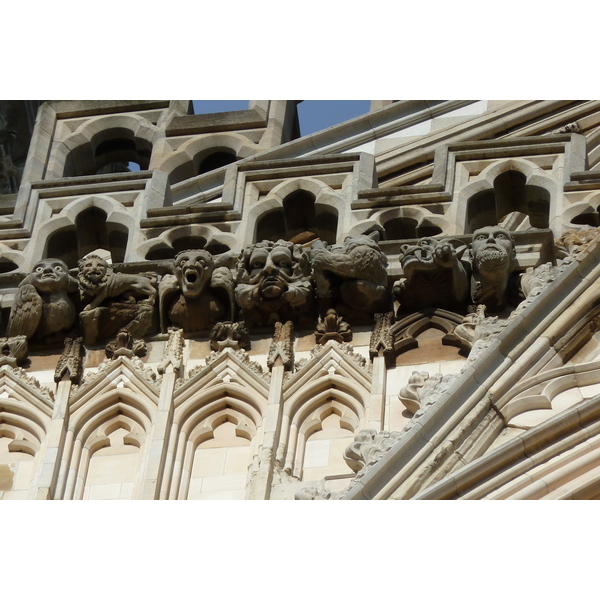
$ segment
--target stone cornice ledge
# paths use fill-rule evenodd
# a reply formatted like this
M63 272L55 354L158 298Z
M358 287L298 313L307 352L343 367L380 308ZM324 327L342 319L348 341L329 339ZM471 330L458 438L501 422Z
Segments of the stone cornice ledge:
M526 352L529 359L539 359L548 349L557 320L576 319L584 293L589 290L600 276L600 245L596 241L587 252L577 256L543 292L529 301L521 310L517 309L514 317L485 350L472 362L468 362L447 391L418 418L409 423L398 442L376 463L363 471L339 499L384 499L392 496L409 499L421 491L419 481L427 479L435 465L425 465L425 473L418 473L435 450L440 449L454 429L479 405L485 410L493 406L489 391L492 386L501 392L503 375L518 361L525 371L529 362L520 360ZM591 289L593 297L600 295L600 290ZM588 303L594 300L588 297Z

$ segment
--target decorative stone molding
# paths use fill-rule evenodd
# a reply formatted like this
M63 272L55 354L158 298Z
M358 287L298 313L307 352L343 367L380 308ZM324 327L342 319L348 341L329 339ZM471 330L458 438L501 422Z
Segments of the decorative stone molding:
M585 229L577 231L573 230L567 231L555 240L555 245L559 258L573 257L577 257L581 254L585 253L589 250L591 246L598 242L600 235L600 226L599 228Z
M421 406L421 395L422 389L430 376L427 371L413 371L412 375L409 378L407 386L401 389L399 393L399 399L410 412L415 413L418 411Z
M250 334L243 321L237 322L219 322L214 325L209 335L211 350L217 352L226 348L249 350L251 347Z
M582 129L579 122L575 121L552 131L552 134L562 134L577 133L581 133Z
M275 365L282 364L286 370L292 369L294 365L294 353L293 349L294 337L294 329L292 320L285 323L279 322L275 323L275 329L273 338L267 359L267 366L272 370Z
M389 368L393 365L395 357L393 336L391 330L392 325L394 321L394 312L380 313L375 314L375 325L370 339L369 352L371 359L377 356L384 356L386 364Z
M469 289L469 281L467 272L461 259L468 246L458 240L448 239L438 240L431 238L423 238L412 244L404 244L401 248L399 257L404 276L393 285L393 292L400 304L399 312L413 311L428 307L434 307L446 309L457 309L463 305L467 297Z
M159 374L163 375L170 364L175 372L180 378L183 374L183 352L184 344L183 329L175 327L170 327L168 331L169 336L163 354L161 361L157 366L157 370Z
M64 349L56 367L54 375L55 382L59 382L66 377L74 384L78 384L82 373L83 361L83 337L67 337L64 342Z
M478 338L479 333L477 329L486 319L485 312L485 305L481 304L476 307L474 311L466 315L460 325L457 325L453 332L456 338L458 338L461 343L462 347L471 349Z
M376 231L368 235L357 235L347 237L342 244L330 246L326 243L319 240L313 243L311 250L311 258L314 279L317 287L317 294L325 308L335 308L337 312L346 318L362 320L370 319L374 313L381 312L389 309L391 299L388 289L387 258L378 245L380 232Z
M341 494L332 492L328 490L322 488L312 487L307 487L298 492L294 496L294 500L334 500L339 498Z
M130 357L126 356L122 356L111 359L107 358L99 365L96 371L85 374L79 386L73 386L72 393L79 393L92 385L99 379L104 378L106 372L109 372L120 359L133 371L156 391L158 390L157 374L150 368L145 366L141 359L136 356Z
M360 431L354 438L354 442L350 444L344 453L344 458L349 467L357 474L375 464L396 442L400 436L400 432L378 431L371 429Z
M34 390L48 400L52 402L54 401L54 392L42 384L34 377L30 375L21 367L12 367L6 364L0 366L0 375L3 369L7 370L24 384Z
M28 348L27 337L23 335L5 338L0 338L0 366L7 365L13 367L15 367L23 362L27 358Z
M245 350L241 349L234 350L230 348L226 348L218 352L212 351L205 359L205 365L199 365L189 371L187 381L203 371L222 356L224 352L226 352L235 357L249 370L262 379L268 382L270 379L270 373L264 371L260 364L251 360L248 354ZM184 383L184 381L180 379L176 385L178 387Z
M371 374L371 365L365 357L355 352L353 346L347 343L336 343L335 348L341 351L346 356L367 373ZM297 372L301 370L314 358L321 355L326 352L326 345L315 345L310 352L310 358L306 358L299 361L295 364L294 370ZM288 378L292 375L290 371L286 374L286 378Z

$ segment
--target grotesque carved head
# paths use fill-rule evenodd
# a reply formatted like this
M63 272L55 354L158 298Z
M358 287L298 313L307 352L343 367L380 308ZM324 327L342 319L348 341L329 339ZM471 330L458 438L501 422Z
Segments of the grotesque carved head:
M402 267L405 273L411 270L434 270L437 266L435 259L435 250L438 244L437 240L430 238L422 238L414 244L405 244L401 246L399 257Z
M499 226L488 226L476 230L473 234L471 248L472 246L472 257L473 267L475 271L481 273L501 271L508 272L513 271L516 263L516 254L515 243L511 233L506 229Z
M78 261L78 282L85 291L94 291L99 289L106 285L112 271L112 267L103 259L100 256L91 254Z
M294 320L299 323L307 320L313 292L310 277L311 272L308 254L301 246L284 240L275 241L263 241L245 248L240 257L237 267L237 284L235 288L235 297L238 305L242 311L243 319L251 326L265 326L280 321Z
M212 256L207 250L186 250L177 254L175 258L175 274L183 295L190 298L199 296L210 282L211 276L214 269L214 261Z
M289 288L292 283L309 275L308 255L298 245L282 240L276 242L264 241L253 245L244 250L238 267L242 275L241 281L246 284L257 286L260 296L268 300L276 299L282 296Z
M48 258L40 261L35 265L31 274L31 282L38 291L45 293L53 293L67 289L70 284L69 270L67 265L61 260Z

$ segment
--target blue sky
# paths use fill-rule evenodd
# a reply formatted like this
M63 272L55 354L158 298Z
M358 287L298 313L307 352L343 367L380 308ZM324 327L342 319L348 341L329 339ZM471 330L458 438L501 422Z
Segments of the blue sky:
M298 106L298 111L301 135L307 135L369 112L370 100L304 100ZM237 110L243 110L248 108L248 100L194 100L193 104L195 113L199 114Z

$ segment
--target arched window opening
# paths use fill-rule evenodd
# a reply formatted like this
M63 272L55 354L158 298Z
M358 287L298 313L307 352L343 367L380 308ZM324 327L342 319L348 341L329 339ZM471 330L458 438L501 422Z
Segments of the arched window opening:
M600 213L598 208L594 211L584 212L578 215L571 219L570 223L577 225L587 225L593 227L600 227Z
M7 273L12 271L18 269L18 265L12 261L6 258L2 257L0 257L0 273Z
M189 160L175 168L169 175L169 181L170 185L174 185L180 182L193 177L197 174L195 171L193 161Z
M200 163L198 171L199 175L203 174L230 164L237 160L236 154L231 150L229 151L218 151L213 153L208 156Z
M228 252L232 249L227 245L214 240L207 241L204 237L198 235L194 236L185 236L178 238L173 241L171 246L167 246L164 241L161 245L153 248L146 253L145 258L148 260L163 260L172 259L180 252L188 250L204 249L211 253L214 257L215 256Z
M264 214L257 220L255 241L259 242L263 240L274 241L274 242L285 237L285 222L283 209L275 209Z
M286 197L283 201L283 207L286 230L288 238L292 238L304 232L314 232L317 228L317 222L315 206L315 195L304 190L297 190Z
M417 237L433 237L442 233L442 229L430 222L425 218L418 227L417 225L416 231Z
M69 268L75 268L80 257L78 240L76 231L74 226L69 226L61 229L49 236L44 254L44 258L56 258L61 260L66 263Z
M419 237L417 230L417 220L405 217L398 217L387 221L384 225L385 239L388 240L392 240L413 239Z
M336 209L330 206L316 203L314 194L304 190L298 190L288 195L283 201L282 207L265 213L257 220L255 241L269 240L274 241L282 239L299 244L306 244L316 239L320 239L331 244L335 243L337 235L338 217Z
M110 173L128 172L136 170L148 170L153 145L147 140L136 137L132 131L124 128L112 128L98 133L87 143L73 149L67 157L62 177L80 176Z
M175 254L182 251L196 249L204 249L207 241L205 237L199 236L186 236L184 237L178 238L173 241L172 244Z
M466 234L485 226L492 226L502 223L510 229L533 227L534 228L547 228L549 224L550 195L548 191L538 186L526 185L526 176L519 171L509 170L499 175L494 181L492 190L488 190L478 193L468 201ZM530 220L527 224L526 216ZM518 214L515 218L512 213ZM511 218L506 219L509 214Z
M79 259L100 248L110 251L112 263L119 263L124 262L128 238L128 230L123 224L107 222L107 215L103 210L96 207L90 207L79 214L76 219L75 226L69 226L61 229L48 237L44 258L57 258L64 261L69 268L75 268Z

